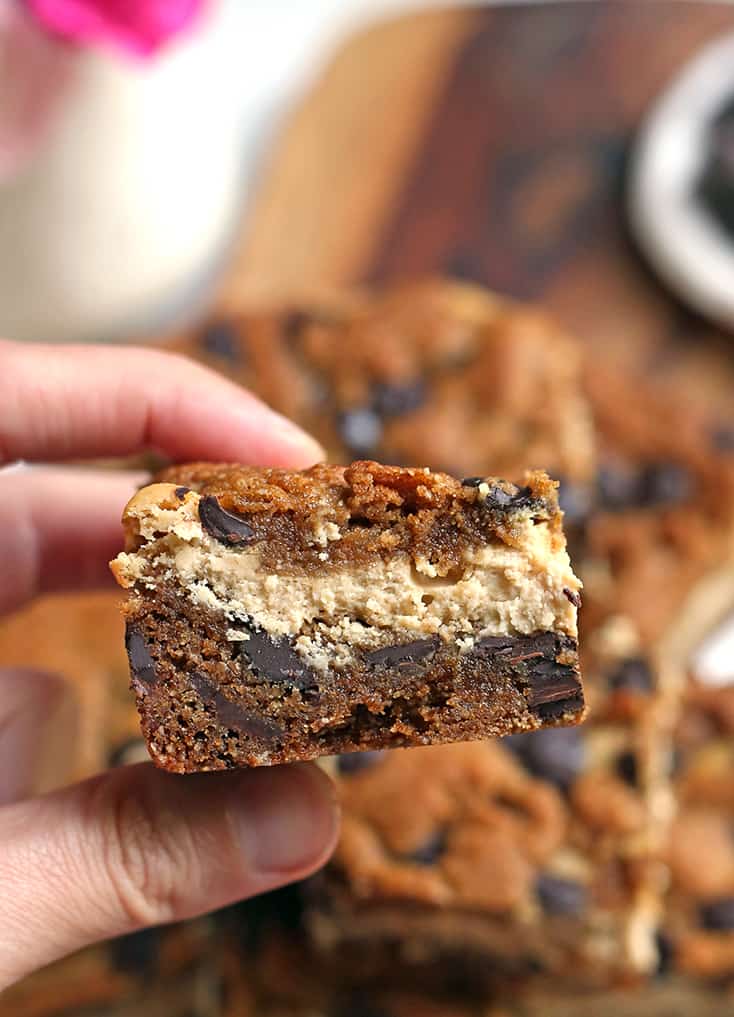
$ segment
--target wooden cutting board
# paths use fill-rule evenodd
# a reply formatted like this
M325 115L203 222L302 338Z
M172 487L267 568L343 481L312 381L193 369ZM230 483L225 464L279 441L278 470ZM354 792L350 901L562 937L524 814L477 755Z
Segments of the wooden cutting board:
M658 373L674 377L684 372L691 383L731 408L734 380L729 342L684 307L658 283L630 242L624 215L625 170L636 132L652 100L701 46L723 32L734 31L734 8L723 3L594 0L587 2L456 9L410 16L381 24L355 37L335 56L300 108L290 118L263 171L260 192L218 299L228 308L257 298L312 291L355 282L380 283L432 273L446 273L476 281L507 294L544 303L576 334L626 360L640 360Z

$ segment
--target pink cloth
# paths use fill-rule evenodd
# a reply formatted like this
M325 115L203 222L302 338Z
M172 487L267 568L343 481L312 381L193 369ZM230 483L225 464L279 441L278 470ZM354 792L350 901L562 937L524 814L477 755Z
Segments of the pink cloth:
M0 0L0 179L6 178L19 170L41 144L63 102L72 81L75 61L73 50L42 31L29 13L12 0Z
M25 0L27 6L46 29L74 43L114 45L140 57L151 56L172 37L190 26L203 7L206 0Z

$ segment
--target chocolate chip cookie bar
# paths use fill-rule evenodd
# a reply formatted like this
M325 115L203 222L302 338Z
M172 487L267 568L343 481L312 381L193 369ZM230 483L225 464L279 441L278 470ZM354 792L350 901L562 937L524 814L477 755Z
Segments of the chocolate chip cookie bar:
M482 738L578 721L585 709L576 658L579 585L569 566L554 483L541 473L528 474L522 487L491 478L456 479L424 469L391 467L363 460L346 467L317 466L302 472L201 464L175 468L133 498L124 512L128 549L112 563L117 580L131 592L126 606L128 654L144 732L156 763L177 772L266 764L359 750Z
M198 359L254 391L275 408L293 419L319 439L332 463L368 458L399 465L426 465L459 477L483 472L518 479L524 470L539 468L576 482L588 477L593 467L593 441L588 410L580 386L582 360L579 345L543 313L498 297L477 286L437 279L401 285L368 297L351 295L224 317L213 315L187 334L169 338L169 347Z

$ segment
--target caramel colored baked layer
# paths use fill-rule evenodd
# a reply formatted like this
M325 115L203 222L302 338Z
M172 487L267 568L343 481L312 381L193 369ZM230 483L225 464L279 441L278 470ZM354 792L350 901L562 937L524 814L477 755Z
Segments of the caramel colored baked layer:
M176 773L268 764L368 749L471 740L579 721L585 708L578 669L576 625L579 585L568 563L554 484L542 473L529 474L522 488L490 477L456 480L446 475L359 461L346 468L321 466L298 472L200 464L171 471L134 497L126 509L127 550L112 563L118 582L127 589L127 647L143 730L156 763Z

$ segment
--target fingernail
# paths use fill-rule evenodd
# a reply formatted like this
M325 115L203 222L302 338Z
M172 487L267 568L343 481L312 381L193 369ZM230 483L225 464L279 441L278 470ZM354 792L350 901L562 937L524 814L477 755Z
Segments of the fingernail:
M334 841L338 819L338 811L333 786L326 776L313 766L300 764L293 766L279 766L250 771L246 795L232 817L236 833L252 869L266 876L287 874L293 877L311 870L324 860Z

